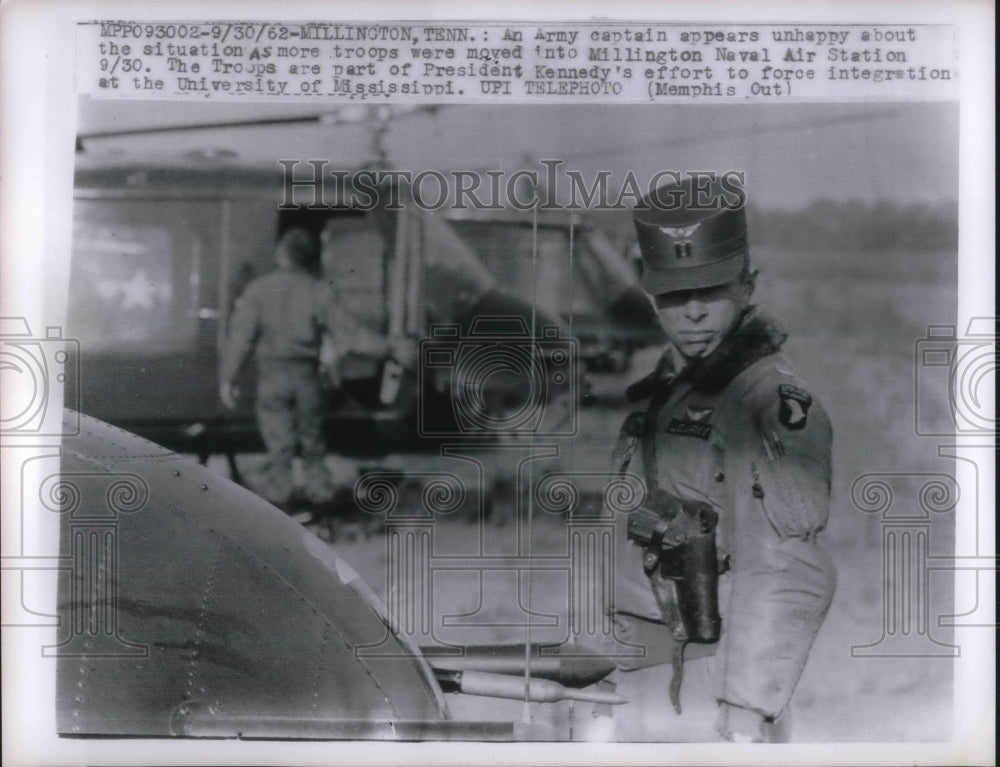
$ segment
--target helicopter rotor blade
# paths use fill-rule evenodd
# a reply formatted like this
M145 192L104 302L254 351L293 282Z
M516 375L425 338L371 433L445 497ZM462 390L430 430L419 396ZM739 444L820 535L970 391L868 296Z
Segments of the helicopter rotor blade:
M374 107L347 108L304 115L268 118L259 118L206 122L199 122L157 126L153 125L82 133L77 135L77 148L82 148L88 140L105 139L158 134L191 132L205 130L220 130L300 124L316 124L328 126L369 125L377 128L396 120L424 113L434 114L441 105L416 105L404 107L392 107L387 104Z

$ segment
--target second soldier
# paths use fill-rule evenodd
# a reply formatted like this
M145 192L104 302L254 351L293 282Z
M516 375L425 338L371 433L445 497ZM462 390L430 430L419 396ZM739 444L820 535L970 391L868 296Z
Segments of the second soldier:
M335 367L337 357L352 349L382 356L391 348L387 340L364 331L338 308L331 288L314 274L318 258L318 247L310 232L296 227L285 232L276 246L274 271L251 282L235 305L220 373L220 398L227 407L235 409L237 393L234 384L237 374L252 354L257 360L256 419L268 453L257 490L267 500L289 512L297 501L292 463L296 453L302 459L302 500L314 506L330 502L335 487L324 462L326 450L322 432L322 401L321 366Z

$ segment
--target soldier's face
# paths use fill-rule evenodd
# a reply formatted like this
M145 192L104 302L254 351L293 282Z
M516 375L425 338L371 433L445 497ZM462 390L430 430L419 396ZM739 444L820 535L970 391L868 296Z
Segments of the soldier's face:
M670 341L686 359L699 359L711 354L735 327L744 310L748 306L753 287L752 280L737 279L723 285L707 288L672 292L656 296L655 301L661 323Z

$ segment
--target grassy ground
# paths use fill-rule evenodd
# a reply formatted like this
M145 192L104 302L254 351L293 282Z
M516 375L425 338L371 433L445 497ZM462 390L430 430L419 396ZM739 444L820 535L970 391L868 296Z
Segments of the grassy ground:
M859 511L849 495L854 481L865 473L954 473L953 463L937 458L937 440L915 435L915 376L927 374L914 366L916 344L930 324L954 323L957 302L954 257L948 254L856 254L846 266L835 254L817 254L806 263L778 254L763 254L760 295L797 332L787 348L827 408L835 427L834 466L831 518L824 542L839 566L839 587L825 625L818 638L796 697L796 736L804 740L936 740L950 737L952 663L939 657L852 658L851 646L876 642L882 634L883 583L883 525L878 515ZM954 513L933 515L929 538L931 554L949 555L954 549ZM896 477L890 481L896 496L891 512L918 512L921 477ZM930 581L930 619L952 612L953 582L936 572ZM905 644L907 653L938 652L938 647L914 640ZM936 640L947 643L951 635L932 626L930 632ZM943 389L933 406L946 408L946 393Z

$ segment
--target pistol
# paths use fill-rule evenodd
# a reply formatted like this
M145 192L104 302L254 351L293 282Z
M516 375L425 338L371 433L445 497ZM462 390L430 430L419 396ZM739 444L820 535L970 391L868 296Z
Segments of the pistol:
M676 609L685 640L705 643L718 641L721 625L718 605L718 577L720 570L715 538L718 515L708 503L694 501L682 501L661 491L650 494L649 505L629 513L627 531L628 537L643 547L645 572L650 577L657 575L672 582L676 601ZM672 624L671 616L665 613L664 618Z

